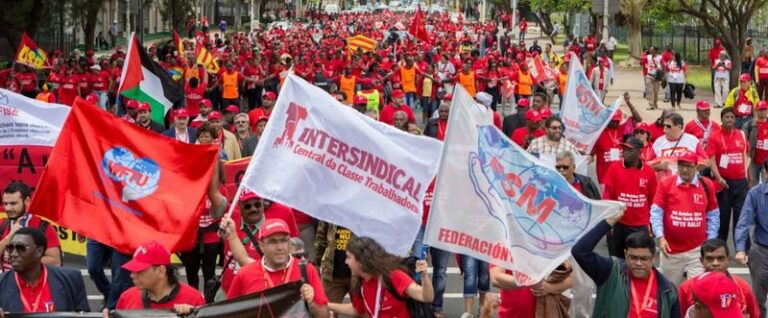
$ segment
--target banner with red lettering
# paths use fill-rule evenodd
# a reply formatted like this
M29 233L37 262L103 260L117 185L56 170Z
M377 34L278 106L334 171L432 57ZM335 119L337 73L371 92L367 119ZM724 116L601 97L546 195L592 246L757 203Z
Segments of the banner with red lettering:
M52 147L55 143L71 109L65 105L47 103L34 99L0 88L0 145L4 146L13 145L28 145L47 146Z
M570 60L570 66L565 90L563 108L561 115L565 128L564 137L583 153L590 153L599 136L608 124L614 113L618 110L621 103L621 98L617 98L615 102L607 107L603 104L602 100L594 91L579 60L574 55Z
M518 146L493 125L487 109L478 106L461 86L457 85L454 91L446 138L425 235L425 244L459 254L470 256L515 271L519 285L531 285L540 281L570 256L570 249L583 235L603 219L621 212L622 204L614 201L596 201L588 199L570 185L551 165L547 165Z
M367 236L376 240L390 252L403 255L409 251L421 224L422 203L425 191L436 171L442 143L436 139L410 134L372 119L339 102L321 89L292 74L284 82L273 112L241 184L266 198L304 212L316 218L348 228L359 236Z

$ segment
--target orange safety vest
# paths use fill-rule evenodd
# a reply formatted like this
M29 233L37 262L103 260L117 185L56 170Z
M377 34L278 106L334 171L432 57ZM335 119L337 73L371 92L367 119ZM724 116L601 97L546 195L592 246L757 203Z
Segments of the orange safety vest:
M471 97L475 98L477 91L476 92L475 77L475 73L471 71L470 74L466 75L462 72L460 72L458 76L460 85L464 87L465 90L469 93Z
M416 71L415 67L408 69L404 67L400 67L400 74L401 82L403 89L404 93L416 92L416 84L415 86L416 78Z
M339 90L344 92L346 95L346 100L348 103L352 103L354 95L356 82L356 77L354 76L347 77L343 75L340 78Z
M222 74L222 80L223 92L222 97L225 99L235 99L239 97L238 88L238 82L239 72L234 72L231 74L225 73Z
M528 96L532 95L532 89L533 81L532 76L529 71L529 73L525 75L522 71L518 71L518 83L516 91L516 94L521 95Z
M567 74L559 73L558 72L558 77L560 94L563 95L565 94L566 85L567 81Z
M48 103L52 94L49 92L40 92L36 97L36 99L44 102Z

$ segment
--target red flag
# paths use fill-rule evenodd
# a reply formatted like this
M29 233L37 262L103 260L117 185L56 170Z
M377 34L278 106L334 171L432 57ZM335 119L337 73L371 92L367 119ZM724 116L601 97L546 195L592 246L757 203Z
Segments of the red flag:
M194 246L197 233L199 215L206 200L206 195L218 152L215 146L189 145L146 130L122 120L77 98L54 147L31 202L30 211L63 226L130 255L141 242L157 240L173 252L188 250Z
M412 24L408 32L413 35L416 39L424 42L429 43L430 41L426 28L422 11L419 5L416 15L412 22Z
M38 47L34 41L24 32L18 47L15 58L15 62L36 68L37 69L42 69L49 66L47 62L47 53L43 49Z

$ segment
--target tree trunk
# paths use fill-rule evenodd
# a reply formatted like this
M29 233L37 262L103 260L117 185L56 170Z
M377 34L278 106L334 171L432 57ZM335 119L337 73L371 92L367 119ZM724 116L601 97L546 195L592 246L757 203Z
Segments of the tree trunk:
M239 30L242 26L242 0L234 0L234 27Z
M103 0L91 0L87 2L86 14L86 18L83 24L84 38L85 46L85 50L93 49L94 47L95 32L98 15L103 3Z
M551 21L550 14L547 12L540 9L539 10L533 11L534 15L536 16L540 23L541 32L547 35L551 34L553 30L553 25Z
M641 23L640 19L639 14L635 15L627 16L627 21L629 44L629 50L631 56L640 57L642 53L642 42Z

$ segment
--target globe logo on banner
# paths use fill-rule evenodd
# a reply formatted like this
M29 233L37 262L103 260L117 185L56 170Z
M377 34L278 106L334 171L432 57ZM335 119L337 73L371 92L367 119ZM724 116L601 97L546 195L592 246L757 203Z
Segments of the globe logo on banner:
M114 147L105 152L102 161L102 169L107 177L114 181L118 182L122 187L121 201L126 202L133 200L137 200L148 196L152 194L157 190L160 176L160 168L156 162L148 158L138 158L130 151L121 147Z
M475 194L479 196L492 218L499 221L505 230L507 240L511 236L522 237L523 241L511 240L513 246L522 248L533 254L548 257L554 257L560 254L563 248L569 248L587 229L593 212L591 205L585 203L567 183L561 175L552 169L536 163L524 154L522 149L510 143L492 126L478 126L478 152L470 152L469 171ZM515 224L520 233L509 233L506 224Z
M579 72L574 74L577 78L578 82L576 90L577 100L579 104L584 105L583 107L577 107L580 111L579 116L579 121L582 125L580 131L585 134L591 134L602 130L604 124L608 118L612 114L613 108L609 108L603 107L602 102L596 99L591 89L591 85L583 72ZM595 103L600 107L593 107ZM598 108L600 111L595 112Z

